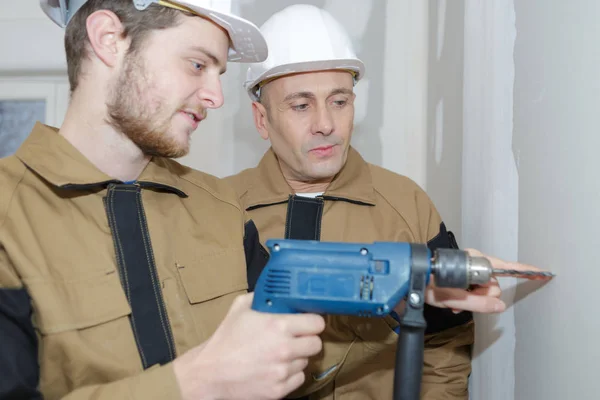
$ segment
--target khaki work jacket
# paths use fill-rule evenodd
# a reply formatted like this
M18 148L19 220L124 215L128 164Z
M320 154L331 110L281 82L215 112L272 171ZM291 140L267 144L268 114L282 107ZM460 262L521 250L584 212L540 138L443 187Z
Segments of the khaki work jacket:
M262 242L274 238L370 243L374 241L389 241L427 243L431 249L442 247L457 247L436 209L424 191L409 179L364 161L354 149L350 148L346 164L322 196L311 198L294 195L282 174L275 154L270 148L256 168L248 169L226 179L237 191L240 201L256 225ZM312 392L310 399L362 400L379 400L392 399L394 365L397 335L394 330L398 325L397 319L390 316L384 318L330 317L323 337L324 350L307 371L307 380L302 391ZM434 400L453 399L467 399L468 377L471 370L471 348L474 337L472 314L464 312L456 315L449 310L426 307L425 314L428 325L425 341L424 369L422 381L422 398ZM249 281L255 281L258 272L249 271Z
M180 395L171 362L174 358L208 339L223 319L235 297L247 291L246 263L264 260L254 226L239 206L234 191L220 180L163 158L154 158L135 183L126 184L105 175L97 169L53 128L38 124L16 154L0 161L0 398L39 398L40 394L46 399L179 399Z

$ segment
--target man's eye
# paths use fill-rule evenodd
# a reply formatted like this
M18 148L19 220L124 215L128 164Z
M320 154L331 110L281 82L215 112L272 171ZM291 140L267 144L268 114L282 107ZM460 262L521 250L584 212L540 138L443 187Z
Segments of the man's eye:
M194 69L198 71L202 70L204 66L200 63L196 62L192 62L192 65Z
M301 104L299 105L293 105L292 108L293 110L298 111L303 111L307 109L308 108L308 104Z
M346 105L347 103L347 101L345 100L338 100L333 103L337 106L342 107Z

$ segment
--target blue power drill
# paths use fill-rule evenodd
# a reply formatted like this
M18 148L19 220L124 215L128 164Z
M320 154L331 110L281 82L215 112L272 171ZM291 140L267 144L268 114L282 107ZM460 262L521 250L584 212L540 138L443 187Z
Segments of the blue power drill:
M391 313L402 300L407 300L400 322L394 381L394 400L419 400L423 361L425 321L423 314L425 291L432 273L437 287L467 288L471 285L487 283L495 273L486 257L470 257L467 252L454 249L437 249L432 253L425 244L389 242L376 242L367 244L327 242L285 239L277 240L271 239L266 243L271 255L257 282L252 307L256 311L275 313L308 313L381 317Z

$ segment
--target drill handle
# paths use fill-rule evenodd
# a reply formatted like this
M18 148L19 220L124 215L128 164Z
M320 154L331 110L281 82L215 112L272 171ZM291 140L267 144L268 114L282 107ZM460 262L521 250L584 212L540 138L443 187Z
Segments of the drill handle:
M419 400L420 396L424 354L424 334L426 327L426 322L423 315L425 300L425 292L428 280L429 266L430 261L426 247L413 246L412 253L412 265L410 279L410 285L407 297L405 310L400 322L400 330L396 355L396 365L394 379L394 400Z
M396 356L396 365L394 381L394 400L417 400L420 398L421 384L424 356L424 334L425 328L417 327L413 326L401 325L398 341Z

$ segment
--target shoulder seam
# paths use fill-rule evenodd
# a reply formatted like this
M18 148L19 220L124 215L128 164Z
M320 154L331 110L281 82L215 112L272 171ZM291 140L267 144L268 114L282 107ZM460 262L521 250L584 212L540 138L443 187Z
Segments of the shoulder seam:
M410 229L411 233L414 237L419 237L412 229L409 222L395 204L394 205L387 196L379 190L379 185L375 184L373 175L372 173L373 184L373 188L376 193L389 205L406 224ZM396 176L398 178L403 178L407 179L412 182L409 178L404 176L385 169L384 168L375 166L376 165L369 164L371 171L373 167L377 167L377 168Z
M179 178L184 180L199 188L203 190L216 199L233 207L242 212L242 208L238 205L233 202L226 199L216 193L205 185L198 182L182 176L179 176ZM220 178L215 178L218 179Z
M387 197L376 188L374 188L375 192L381 196L390 207L392 207L397 214L406 224L409 228L410 230L410 225L409 221L407 221L403 214L398 209ZM411 232L414 236L415 233L413 233L411 228Z
M3 226L7 219L6 216L8 215L8 211L16 194L18 188L24 178L27 169L19 160L20 166L22 170L21 175L18 180L14 186L5 210L0 210L2 212L0 215L0 230Z
M253 173L256 169L256 167L252 168L248 168L241 171L236 174L227 177L223 179L228 182L232 182L230 184L235 192L236 196L239 201L248 193L254 184L254 179ZM237 187L239 186L234 183L239 180L244 181L244 177L249 184L244 185L242 191L238 192Z
M241 207L236 203L237 199L234 192L232 197L236 200L229 201L223 196L222 196L216 191L211 188L209 183L204 182L202 178L209 179L213 179L217 184L224 181L224 179L190 167L170 158L162 158L169 172L174 175L179 179L187 182L204 191L214 198L233 207L239 211L242 211ZM196 180L195 176L199 177Z

